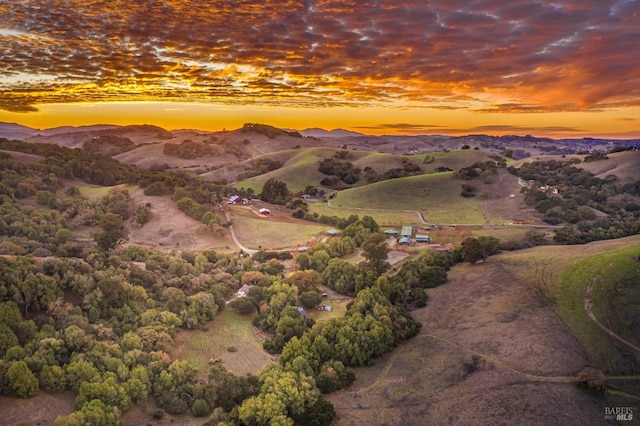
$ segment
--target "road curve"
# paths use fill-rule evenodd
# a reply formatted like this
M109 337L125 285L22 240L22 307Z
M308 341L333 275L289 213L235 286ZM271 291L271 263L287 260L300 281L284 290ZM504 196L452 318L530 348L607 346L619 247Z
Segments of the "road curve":
M592 302L590 296L594 285L599 277L593 277L589 283L586 290L586 294L584 300L584 307L587 314L592 321L600 328L611 337L617 340L625 345L630 348L640 353L640 347L632 343L620 336L604 325L598 320L592 311Z

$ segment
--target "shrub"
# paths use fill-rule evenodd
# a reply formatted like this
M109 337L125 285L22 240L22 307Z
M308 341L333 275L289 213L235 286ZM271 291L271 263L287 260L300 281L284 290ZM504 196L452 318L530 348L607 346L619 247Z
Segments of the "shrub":
M202 399L196 399L193 403L191 408L192 412L195 417L204 417L208 415L209 413L209 407L206 401Z

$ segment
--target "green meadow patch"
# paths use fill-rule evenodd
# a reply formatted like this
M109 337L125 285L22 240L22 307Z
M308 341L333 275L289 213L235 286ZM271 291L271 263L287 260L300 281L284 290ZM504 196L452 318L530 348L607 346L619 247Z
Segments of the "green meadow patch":
M291 223L278 221L271 217L267 218L259 217L249 209L240 207L232 207L233 215L233 225L238 238L241 242L250 248L257 249L261 248L266 249L277 249L295 247L301 245L307 245L319 234L327 230L332 229L332 227L324 225L320 225L310 222L294 221L293 217Z
M297 150L296 155L294 155L285 162L281 168L255 177L237 182L234 186L237 188L249 188L253 189L255 193L260 193L264 184L270 177L287 183L288 189L302 191L307 185L318 186L320 181L327 176L318 171L318 164L320 160L330 157L336 150L328 148L306 148Z
M108 195L111 190L117 189L124 190L128 190L131 195L138 187L137 185L121 184L122 185L108 186L102 186L98 187L90 186L79 186L78 189L80 191L80 195L86 197L90 199L98 199Z
M260 335L251 324L251 315L245 316L240 316L229 310L223 310L214 320L207 324L208 329L182 332L178 335L178 346L177 353L178 357L191 363L198 371L197 375L201 378L207 378L209 367L216 363L220 363L226 368L236 374L242 376L248 373L256 374L268 363L272 360L271 356L263 350L259 340ZM235 348L235 351L230 351L229 348Z
M362 187L350 189L339 192L331 202L332 206L343 208L382 209L389 210L413 210L422 212L426 222L457 224L457 223L480 224L486 222L482 211L481 202L474 199L460 196L462 181L451 177L451 171L433 174L414 176L383 181Z

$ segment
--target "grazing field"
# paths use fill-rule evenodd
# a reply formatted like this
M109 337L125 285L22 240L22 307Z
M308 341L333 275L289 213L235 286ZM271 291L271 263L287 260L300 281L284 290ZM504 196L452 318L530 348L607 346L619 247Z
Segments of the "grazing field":
M593 291L590 296L592 301L594 314L615 332L638 343L638 318L640 318L638 280L640 276L640 264L634 258L640 256L640 237L634 236L621 239L595 242L580 246L568 246L540 247L520 252L501 255L500 261L522 279L535 288L546 287L549 295L555 302L555 308L559 315L583 345L595 365L607 372L617 372L626 371L630 368L629 357L634 358L640 363L640 354L629 353L628 349L622 348L594 323L589 318L583 306L589 284L593 282Z
M181 250L197 250L212 249L223 252L230 252L236 250L236 246L228 234L216 234L200 222L189 217L178 209L174 201L168 196L146 196L141 189L131 192L132 200L138 205L150 203L152 216L150 221L141 227L130 227L129 232L129 244L151 247L163 251L176 249Z
M579 343L542 297L491 258L490 262L473 265L459 263L450 270L448 283L428 291L429 299L427 306L411 313L423 326L420 333L377 361L373 367L356 369L357 382L348 389L328 396L337 411L336 425L433 425L556 424L588 424L602 424L604 407L609 405L600 393L586 391L572 383L574 377L589 361Z
M327 176L318 171L318 162L324 158L330 157L336 150L329 148L307 148L305 149L300 149L298 153L289 159L284 163L283 167L278 169L256 177L238 182L234 186L238 188L252 188L257 194L261 191L263 184L270 178L274 178L287 183L288 190L298 190L302 191L307 185L318 186L320 181Z
M308 204L310 213L317 213L321 215L343 217L345 218L351 215L356 215L362 217L367 215L373 217L380 226L393 226L398 227L404 225L416 225L421 223L419 215L413 211L387 210L380 210L353 208L334 207L332 203L309 202Z
M240 316L228 310L223 310L213 321L208 324L206 330L182 331L178 334L175 351L173 357L187 360L198 369L197 378L207 378L210 362L219 362L230 371L238 375L256 374L268 363L272 361L272 357L263 350L259 341L259 334L251 324L251 316ZM229 347L235 347L236 352L228 351Z
M251 208L237 207L232 207L234 229L240 242L253 249L280 249L308 245L319 234L333 227L294 219L290 215L278 214L277 210L273 207L271 217L259 217Z
M351 208L410 210L420 211L427 222L446 223L485 223L480 202L474 198L465 198L460 195L462 181L452 178L450 172L395 179L379 182L364 187L345 190L338 193L331 203L334 207Z

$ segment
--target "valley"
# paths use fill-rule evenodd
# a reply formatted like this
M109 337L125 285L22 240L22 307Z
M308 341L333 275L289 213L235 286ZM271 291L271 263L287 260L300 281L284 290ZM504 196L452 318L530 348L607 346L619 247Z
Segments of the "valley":
M35 401L53 404L51 412L36 412L21 424L71 424L101 418L104 424L297 424L376 425L399 424L604 424L605 407L636 406L640 395L638 338L640 253L640 155L635 141L555 140L526 137L376 137L345 132L339 138L319 129L298 132L254 124L226 132L169 131L153 126L106 126L34 130L0 125L0 136L20 136L24 141L1 139L0 314L4 325L0 330L0 424L17 424L21 411ZM585 366L601 372L601 383L590 387L580 378Z

